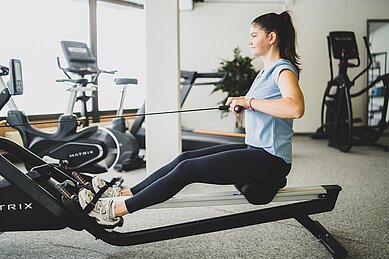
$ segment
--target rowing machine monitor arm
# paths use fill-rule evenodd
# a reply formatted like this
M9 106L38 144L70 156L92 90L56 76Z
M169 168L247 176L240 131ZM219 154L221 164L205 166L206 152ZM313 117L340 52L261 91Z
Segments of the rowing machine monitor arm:
M11 59L9 63L9 70L7 67L3 66L0 65L0 76L3 76L10 75L10 81L7 89L4 84L4 89L0 89L0 109L2 109L7 103L10 99L12 95L19 95L23 94L23 82L22 77L21 64L20 60L15 59Z
M2 89L0 89L0 110L4 107L9 100L11 96L11 95L8 89L6 88ZM0 76L5 76L9 74L9 69L7 67L0 65Z

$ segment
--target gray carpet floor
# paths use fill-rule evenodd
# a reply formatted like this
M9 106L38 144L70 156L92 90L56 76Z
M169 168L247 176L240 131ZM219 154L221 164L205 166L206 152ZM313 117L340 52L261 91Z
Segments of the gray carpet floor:
M70 229L55 231L21 232L4 233L0 235L0 258L331 258L330 254L317 239L294 219L281 221L207 234L127 247L115 247L95 239L85 231L78 232ZM328 146L325 140L313 140L309 137L295 136L294 141L293 167L288 179L288 186L302 186L336 184L343 188L333 211L315 215L311 218L319 221L349 252L348 258L389 258L389 197L388 193L389 177L389 164L388 153L379 148L363 146L353 147L350 153L343 153ZM125 217L125 225L117 231L127 231L234 213L253 209L252 205L235 205L199 208L143 210ZM127 186L133 184L145 177L145 171L140 169L131 172L123 173L110 172L102 175L108 179L113 176L122 175ZM227 186L215 186L194 184L184 188L183 193L202 192L233 189Z

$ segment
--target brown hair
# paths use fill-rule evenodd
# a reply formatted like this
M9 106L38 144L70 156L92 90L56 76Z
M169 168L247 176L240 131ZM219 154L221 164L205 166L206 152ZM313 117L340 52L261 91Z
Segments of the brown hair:
M301 70L299 66L300 65L299 58L300 58L296 51L296 36L295 29L293 25L291 17L287 10L279 14L273 13L269 13L262 15L258 17L253 20L252 25L256 25L262 29L267 33L274 32L278 35L278 45L280 52L281 58L288 59L296 68L299 72Z

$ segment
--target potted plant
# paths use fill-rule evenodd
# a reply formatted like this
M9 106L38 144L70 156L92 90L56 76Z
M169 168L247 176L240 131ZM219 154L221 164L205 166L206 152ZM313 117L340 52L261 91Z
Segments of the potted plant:
M249 89L257 74L257 72L251 63L253 58L242 56L241 51L238 47L233 50L234 56L232 60L222 59L218 72L222 72L227 73L227 77L223 82L216 84L214 89L213 89L212 93L219 91L226 92L227 94L226 98L219 103L224 104L229 96L244 96ZM235 127L238 129L243 129L243 116L239 116L236 118ZM221 116L226 116L228 112L224 112Z

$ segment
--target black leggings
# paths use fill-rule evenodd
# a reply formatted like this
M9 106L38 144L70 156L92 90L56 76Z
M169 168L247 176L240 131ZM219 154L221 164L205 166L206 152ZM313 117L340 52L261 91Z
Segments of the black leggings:
M171 162L156 171L131 189L133 196L125 200L125 202L128 212L131 213L155 204L163 202L172 197L187 185L193 183L219 184L223 185L256 183L265 181L282 179L286 177L291 168L291 164L287 164L282 158L272 155L260 148L256 148L242 144L228 144L215 146L203 149L185 152L178 156Z

